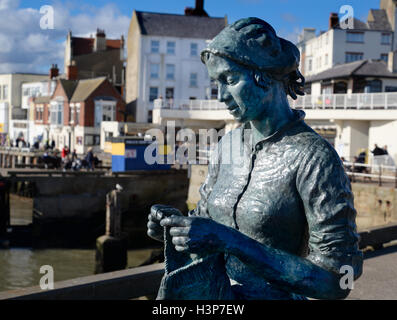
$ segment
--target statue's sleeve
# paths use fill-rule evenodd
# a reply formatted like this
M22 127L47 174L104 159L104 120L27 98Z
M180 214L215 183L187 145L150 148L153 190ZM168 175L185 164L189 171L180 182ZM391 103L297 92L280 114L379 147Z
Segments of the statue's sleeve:
M341 160L333 148L326 141L319 138L305 150L297 174L297 188L302 200L307 220L309 237L308 243L309 251L307 258L312 262L324 268L339 274L340 268L344 265L352 266L356 279L362 274L362 253L358 248L359 237L356 230L354 200L349 179L346 175Z
M208 173L206 178L204 182L201 186L199 190L200 195L200 199L197 204L197 207L189 212L189 216L199 216L206 217L210 218L207 207L208 198L216 182L218 176L220 160L221 153L218 151L222 149L220 146L222 139L213 149L210 155L208 167Z

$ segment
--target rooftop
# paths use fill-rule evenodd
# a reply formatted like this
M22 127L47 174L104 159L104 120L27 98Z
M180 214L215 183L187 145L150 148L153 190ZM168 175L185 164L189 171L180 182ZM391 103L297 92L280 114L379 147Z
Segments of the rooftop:
M214 38L227 24L227 17L218 18L214 18L202 16L190 16L175 14L154 13L150 12L135 11L140 26L141 34L153 36L161 36L185 38L210 39Z
M102 82L106 80L106 77L100 77L98 78L83 80L78 81L77 87L75 89L73 95L71 99L71 102L81 102L86 100L102 83Z
M328 69L313 76L306 78L306 82L309 83L318 81L322 80L326 80L338 78L343 78L355 76L361 76L363 77L368 76L388 78L397 78L397 73L390 72L386 64L383 60L374 60L371 59L367 60L362 60L344 64L337 65L332 68Z
M94 52L94 45L95 39L93 38L71 37L72 47L73 52L72 53L73 56L78 56L80 55L89 54ZM120 49L122 46L122 40L118 40L108 39L106 41L107 50Z

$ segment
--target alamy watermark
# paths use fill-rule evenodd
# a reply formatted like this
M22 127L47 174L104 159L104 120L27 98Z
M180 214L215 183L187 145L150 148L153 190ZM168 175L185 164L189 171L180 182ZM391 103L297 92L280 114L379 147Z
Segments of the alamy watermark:
M52 266L50 265L44 265L40 267L40 274L44 274L40 279L40 288L43 290L49 290L54 289L54 270Z
M340 28L345 30L348 29L354 29L354 10L352 6L350 5L344 5L340 7L339 13L343 15L340 20Z
M40 19L40 28L43 30L53 30L54 28L54 9L52 6L48 5L45 5L40 8L40 13L42 16Z
M339 271L340 274L344 274L343 275L340 279L339 284L341 289L345 290L350 289L350 290L354 289L354 270L352 266L348 265L342 265Z

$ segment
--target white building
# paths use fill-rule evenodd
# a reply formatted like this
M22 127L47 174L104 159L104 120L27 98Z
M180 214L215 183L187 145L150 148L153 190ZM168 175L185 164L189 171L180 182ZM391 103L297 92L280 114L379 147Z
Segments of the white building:
M23 110L27 110L27 131L25 139L32 146L36 140L44 141L44 134L45 132L42 127L35 124L35 111L34 106L33 99L38 98L44 98L52 95L54 91L56 84L56 79L51 80L47 79L46 81L33 82L29 82L22 84L22 90L21 107Z
M48 79L48 75L17 73L10 74L0 74L0 136L1 138L0 143L4 143L8 136L10 139L14 140L19 137L26 139L28 129L27 110L22 108L22 84L28 82L40 81Z
M227 18L209 18L201 6L198 15L189 15L188 10L185 15L154 13L134 11L130 26L128 37L128 52L126 78L126 102L134 107L137 122L151 122L154 100L161 96L171 103L175 99L180 100L211 99L211 83L206 69L200 59L200 53L206 46L208 41L218 34L227 24ZM197 1L195 11L199 5L203 6L203 1Z
M316 30L311 28L306 28L300 36L297 45L301 53L301 71L306 76L312 76L340 64L348 63L360 60L384 60L387 64L389 52L396 50L397 46L395 38L395 26L396 2L392 0L381 0L380 9L370 9L366 23L357 19L353 18L353 29L345 29L341 28L345 21L340 22L337 14L331 13L329 20L329 29L316 36Z

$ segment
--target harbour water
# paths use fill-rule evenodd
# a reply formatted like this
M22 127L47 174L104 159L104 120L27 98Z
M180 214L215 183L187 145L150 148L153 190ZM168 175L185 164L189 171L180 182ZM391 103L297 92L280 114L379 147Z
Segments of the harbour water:
M43 274L40 274L40 267L44 265L49 265L53 267L54 273L54 281L56 282L94 274L95 262L95 249L43 249L21 248L11 248L9 249L0 249L0 292L38 285ZM29 224L32 220L32 200L30 199L11 195L11 225ZM139 265L147 259L153 250L147 249L141 250L130 250L128 253L128 267L134 267Z

